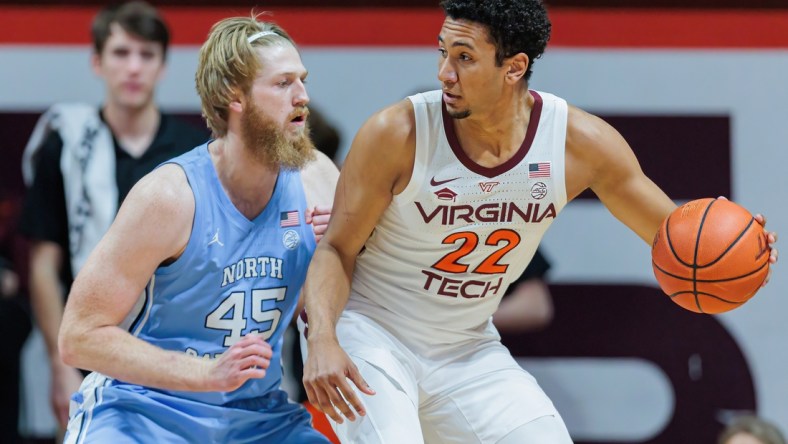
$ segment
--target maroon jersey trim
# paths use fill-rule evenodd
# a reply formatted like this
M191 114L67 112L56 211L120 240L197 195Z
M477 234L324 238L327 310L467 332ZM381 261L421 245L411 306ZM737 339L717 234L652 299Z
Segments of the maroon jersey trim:
M444 102L442 102L442 113L445 132L446 137L451 148L455 155L466 168L476 173L489 178L497 176L510 170L520 163L529 151L535 137L542 111L543 101L540 95L535 91L531 90L530 93L534 99L534 104L530 114L530 117L525 137L520 147L514 156L502 164L491 168L482 166L470 159L462 148L455 131L454 120L448 113Z

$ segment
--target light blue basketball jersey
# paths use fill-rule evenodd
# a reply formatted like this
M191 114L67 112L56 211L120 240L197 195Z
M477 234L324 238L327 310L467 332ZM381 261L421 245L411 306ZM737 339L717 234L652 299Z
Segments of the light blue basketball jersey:
M288 402L286 394L280 389L282 336L292 316L315 245L312 229L304 220L306 205L300 173L280 170L272 197L262 213L251 222L234 207L220 184L206 145L202 145L170 161L183 167L195 198L195 213L190 239L182 255L172 264L158 268L147 287L137 315L130 324L131 333L161 348L215 358L246 334L259 333L272 345L273 355L265 377L248 381L238 389L229 393L177 392L144 387L119 381L94 372L85 379L79 392L72 397L71 415L64 442L68 444L113 443L191 443L204 442L242 444L329 444L328 440L311 426L309 413L301 405Z
M292 317L315 245L312 227L305 223L306 200L299 172L280 170L272 197L261 214L251 221L238 211L224 191L213 165L206 144L171 160L183 168L195 197L195 214L190 239L182 255L172 264L158 268L146 289L144 306L129 329L132 334L158 347L214 359L247 334L258 333L272 345L273 355L265 378L248 380L241 388L229 393L169 392L176 396L218 405L262 396L279 388L281 380L281 351L283 334ZM112 384L125 384L119 380Z

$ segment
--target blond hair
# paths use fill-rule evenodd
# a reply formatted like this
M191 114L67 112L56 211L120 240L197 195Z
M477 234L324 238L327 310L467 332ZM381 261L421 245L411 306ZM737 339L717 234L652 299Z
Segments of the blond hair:
M228 133L228 107L231 102L249 93L255 77L262 67L255 48L280 45L286 41L295 46L290 36L281 28L275 24L257 20L258 14L249 17L234 17L221 20L213 26L206 41L200 49L198 65L195 77L197 91L201 99L202 114L215 137L223 137Z

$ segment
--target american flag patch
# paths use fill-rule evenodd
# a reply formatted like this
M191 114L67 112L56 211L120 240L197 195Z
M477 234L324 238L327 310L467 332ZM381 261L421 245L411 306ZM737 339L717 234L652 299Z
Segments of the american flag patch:
M290 211L286 212L280 212L280 227L289 227L296 226L300 225L299 216L299 211Z
M528 178L539 178L550 177L551 173L551 162L538 162L536 163L529 163L528 170Z

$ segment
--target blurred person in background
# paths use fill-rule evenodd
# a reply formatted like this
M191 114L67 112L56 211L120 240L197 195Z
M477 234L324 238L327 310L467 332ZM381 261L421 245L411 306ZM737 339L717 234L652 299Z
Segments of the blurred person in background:
M553 319L553 305L549 287L545 281L545 276L551 265L538 248L533 257L522 274L510 284L493 316L493 322L497 330L502 334L519 333L541 330L547 327Z
M718 444L786 444L785 437L776 426L767 421L752 415L745 415L735 419L724 429L719 438Z
M51 406L60 428L65 428L68 418L69 399L84 378L80 371L64 364L58 356L57 341L65 300L73 279L98 241L110 226L122 201L135 183L157 165L194 147L207 139L207 132L162 112L154 101L155 89L164 74L170 32L156 9L144 2L136 1L103 8L96 16L92 24L93 51L91 62L93 71L105 83L106 97L100 107L78 103L56 103L40 118L26 147L23 160L23 172L28 189L22 215L21 232L31 240L30 263L30 299L37 327L41 330L48 354L51 371Z

